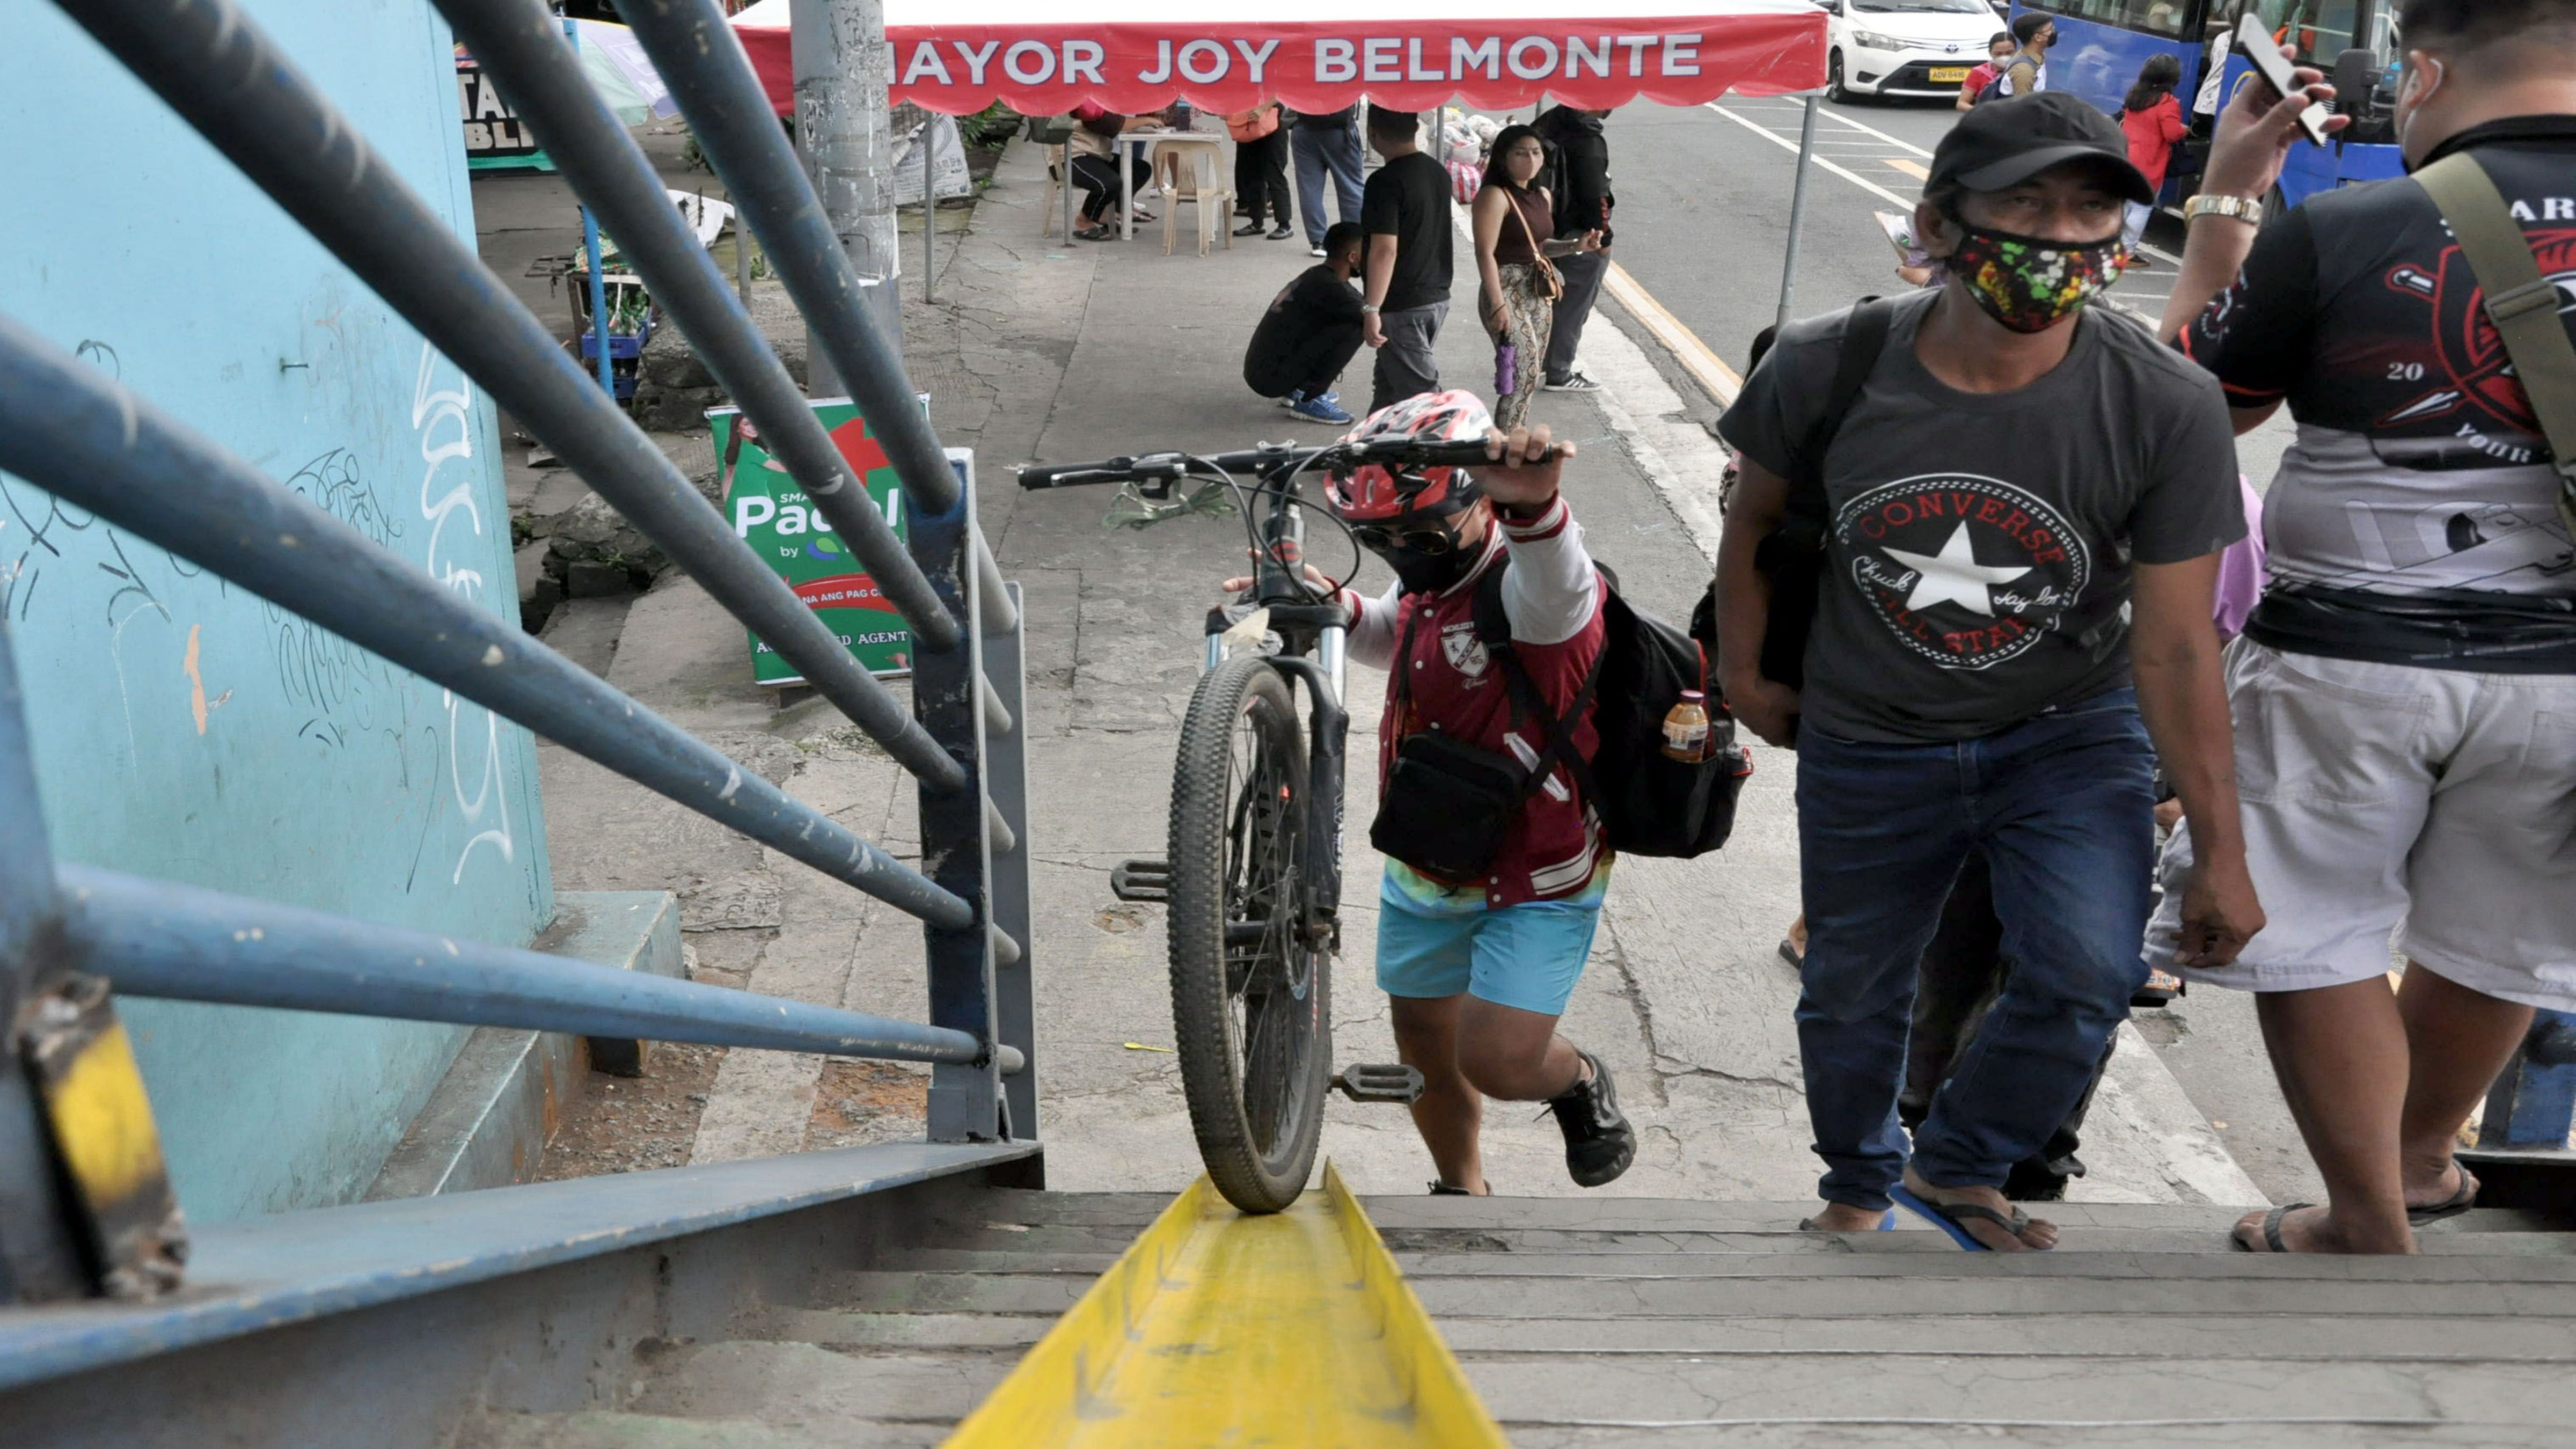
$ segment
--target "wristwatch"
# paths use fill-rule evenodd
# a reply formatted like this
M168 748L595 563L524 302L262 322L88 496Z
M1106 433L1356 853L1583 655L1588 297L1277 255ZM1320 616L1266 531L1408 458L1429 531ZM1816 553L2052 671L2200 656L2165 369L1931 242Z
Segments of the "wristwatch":
M2208 215L2228 217L2259 228L2262 224L2266 210L2262 202L2238 196L2201 194L2193 196L2184 203L2183 212L2186 223Z

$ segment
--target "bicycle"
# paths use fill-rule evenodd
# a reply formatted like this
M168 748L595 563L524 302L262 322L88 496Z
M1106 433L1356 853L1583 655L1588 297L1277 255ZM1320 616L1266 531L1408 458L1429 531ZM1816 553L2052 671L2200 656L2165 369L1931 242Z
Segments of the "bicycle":
M1333 595L1305 579L1305 512L1296 475L1319 470L1342 475L1367 463L1420 467L1485 465L1484 441L1378 440L1311 447L1281 443L1207 456L1175 452L1018 471L1027 490L1109 483L1131 486L1148 522L1194 505L1173 492L1188 479L1228 490L1239 506L1256 566L1250 588L1208 611L1204 669L1185 715L1174 771L1166 859L1125 861L1112 872L1111 890L1122 900L1165 903L1176 1045L1193 1131L1211 1179L1229 1202L1246 1213L1279 1212L1297 1199L1311 1173L1328 1090L1361 1102L1413 1102L1424 1082L1412 1066L1365 1064L1331 1072L1330 978L1339 947L1348 616ZM1296 685L1305 688L1306 716L1297 710ZM1256 531L1254 498L1268 499Z

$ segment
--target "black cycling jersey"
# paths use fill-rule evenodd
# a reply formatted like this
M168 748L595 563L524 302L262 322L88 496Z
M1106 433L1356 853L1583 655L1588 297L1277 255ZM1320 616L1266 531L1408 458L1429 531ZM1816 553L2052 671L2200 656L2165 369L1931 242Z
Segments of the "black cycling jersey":
M2532 407L2483 308L2483 292L2429 195L2408 179L2322 193L2264 230L2236 283L2185 331L2178 345L2217 375L2237 408L2286 401L2300 430L2265 501L2272 589L2246 632L2262 642L2298 652L2493 672L2576 673L2576 550L2556 507L2560 488ZM2576 117L2546 116L2499 121L2456 136L2431 158L2471 149L2509 201L2576 331Z

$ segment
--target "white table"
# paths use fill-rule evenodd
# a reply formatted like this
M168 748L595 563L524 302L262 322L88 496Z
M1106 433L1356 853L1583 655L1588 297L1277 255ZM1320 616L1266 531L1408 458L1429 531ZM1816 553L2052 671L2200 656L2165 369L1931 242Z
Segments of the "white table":
M1121 240L1133 240L1133 204L1134 200L1133 169L1125 149L1133 144L1137 149L1136 160L1150 164L1150 154L1144 149L1155 142L1169 137L1190 134L1167 128L1158 128L1123 132L1112 139L1113 155L1119 176L1121 221Z

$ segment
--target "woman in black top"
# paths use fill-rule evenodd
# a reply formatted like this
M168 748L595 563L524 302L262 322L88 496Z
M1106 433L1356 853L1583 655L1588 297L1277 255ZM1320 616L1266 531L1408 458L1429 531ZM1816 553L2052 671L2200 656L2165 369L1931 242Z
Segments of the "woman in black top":
M1533 183L1545 164L1545 148L1537 132L1527 124L1504 127L1491 146L1484 184L1473 203L1472 220L1480 280L1479 317L1498 346L1512 348L1513 361L1506 389L1505 369L1498 367L1494 412L1497 426L1507 431L1523 425L1530 400L1543 384L1542 367L1552 329L1553 305L1561 287L1548 256L1599 250L1598 230L1572 241L1553 241L1553 201L1547 189Z

